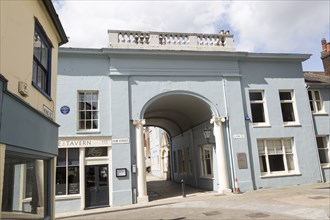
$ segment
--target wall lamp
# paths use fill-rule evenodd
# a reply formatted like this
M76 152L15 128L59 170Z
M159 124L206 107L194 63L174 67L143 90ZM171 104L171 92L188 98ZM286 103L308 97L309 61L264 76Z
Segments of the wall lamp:
M203 131L204 138L208 141L206 142L209 143L209 139L212 131L212 129L208 127L205 127L205 129Z

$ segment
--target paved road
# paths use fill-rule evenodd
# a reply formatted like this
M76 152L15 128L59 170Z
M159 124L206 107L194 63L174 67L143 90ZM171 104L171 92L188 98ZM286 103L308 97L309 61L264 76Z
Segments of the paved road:
M247 192L240 194L219 194L215 192L204 191L194 188L187 187L187 198L181 197L181 185L153 179L148 184L148 192L151 202L144 204L139 204L90 210L87 210L82 213L72 213L68 215L62 215L61 219L69 218L70 219L155 219L159 220L164 219L172 220L195 219L317 219L321 220L326 219L330 219L330 183L321 183L271 189L265 189Z

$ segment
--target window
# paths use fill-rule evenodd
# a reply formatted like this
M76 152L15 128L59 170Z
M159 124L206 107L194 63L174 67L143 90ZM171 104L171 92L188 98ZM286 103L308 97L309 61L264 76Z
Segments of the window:
M292 145L293 141L292 139L261 139L257 141L259 158L261 175L280 174L287 174L295 172L295 166L293 149Z
M320 91L318 90L309 90L308 93L310 105L311 111L314 113L318 113L323 111L323 103L321 98Z
M88 157L104 157L108 156L108 151L107 147L86 147L85 150L85 155L86 159Z
M319 154L320 163L323 165L328 164L330 163L329 157L329 137L327 136L318 136L317 138L316 136L318 150Z
M293 92L291 91L280 91L279 93L281 106L283 122L286 124L291 124L296 122L295 114L295 110L293 96Z
M266 119L265 108L266 110L264 95L263 91L250 91L249 94L252 117L252 120L255 125L257 125L261 123L266 123Z
M182 150L178 150L178 154L179 166L179 173L181 174L185 173L185 160L184 151Z
M41 26L37 20L35 23L34 41L33 62L33 69L32 84L46 95L50 96L51 74L51 44Z
M78 109L78 115L79 119L78 126L78 130L97 130L99 127L99 119L98 92L96 91L85 91L83 92L79 92L78 97Z
M49 186L44 183L51 179L52 173L49 173L50 169L49 165L52 161L40 159L38 155L24 154L20 152L16 152L5 150L5 160L3 170L3 179L2 198L2 206L0 206L0 212L5 212L9 214L7 218L2 215L3 219L13 218L17 219L26 217L32 219L47 219L48 211L47 204L50 199ZM11 216L11 212L16 214ZM25 212L28 215L24 215ZM18 217L17 212L20 216Z
M62 195L79 194L79 148L60 148L58 154L57 160L56 175L56 195Z
M176 153L177 152L173 151L173 157L174 169L174 173L177 173L177 164Z
M186 147L186 152L188 160L187 163L188 161L188 174L191 175L192 173L192 159L191 154L189 148L190 147Z
M212 157L212 146L210 145L202 145L201 148L201 173L203 177L213 177Z

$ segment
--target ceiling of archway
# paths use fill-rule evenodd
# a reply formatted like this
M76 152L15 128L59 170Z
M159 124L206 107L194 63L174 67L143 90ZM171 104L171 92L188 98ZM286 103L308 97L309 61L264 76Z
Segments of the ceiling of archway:
M146 110L144 116L146 120L146 126L155 126L160 127L167 131L171 137L173 137L182 133L206 121L211 119L212 113L210 107L207 103L200 99L196 97L190 95L178 94L174 94L161 97L156 100L149 105Z

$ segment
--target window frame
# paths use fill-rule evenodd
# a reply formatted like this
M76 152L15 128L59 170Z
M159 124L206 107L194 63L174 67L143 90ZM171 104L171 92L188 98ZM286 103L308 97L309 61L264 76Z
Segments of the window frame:
M214 177L213 160L213 146L209 144L205 144L200 146L200 166L201 178L206 178L213 179ZM210 161L210 174L208 174L207 167L207 159L211 160ZM206 158L205 151L208 150L210 158Z
M330 167L330 150L329 135L318 135L317 137L316 135L317 151L318 149L319 160L322 167L322 168L326 168ZM327 151L327 158L328 162L324 163L321 162L320 150ZM323 146L326 146L322 148L320 148L320 146L318 144L317 138L322 138Z
M179 174L182 175L186 174L185 159L185 151L184 149L180 149L178 150L178 154L179 170Z
M269 120L267 106L265 91L261 89L259 90L249 90L248 94L249 98L250 104L251 117L252 123L254 127L269 126ZM253 110L252 105L254 105L255 104L262 104L263 110L263 112L264 122L254 122L253 117ZM251 100L250 94L252 93L260 93L262 97L262 100Z
M295 99L295 95L294 90L288 89L282 89L284 90L279 90L279 96L280 104L282 119L284 126L286 126L299 125L299 120L296 103ZM284 121L283 117L284 117L282 108L282 104L291 104L294 118L294 121ZM288 99L282 100L280 96L281 96L280 93L286 93L284 92L289 92L291 96L291 98L289 101Z
M286 175L299 175L299 169L296 157L296 152L295 147L294 138L260 138L262 139L257 139L257 150L259 162L259 166L260 176L263 177L281 176ZM284 169L283 170L275 171L271 171L270 162L269 156L273 156L274 155L282 155ZM273 150L274 148L275 153L271 154L270 151L271 146L269 146L271 141L273 142L278 141L280 141L281 145L281 149L282 153L276 153L276 149L275 144ZM293 170L289 169L288 156L289 155L291 155L294 168ZM264 154L260 154L260 147L258 143L260 140L263 144L263 148ZM287 150L284 141L288 141L290 144L290 149L292 150ZM263 156L265 157L265 161L263 162L262 158ZM262 163L265 163L265 164L262 165ZM263 167L264 171L262 169Z
M323 101L320 90L316 89L308 89L308 96L311 109L311 112L314 114L320 114L325 113L325 111ZM321 106L321 108L319 111L318 108L317 102L319 102ZM319 101L316 97L316 91L319 95ZM311 97L310 95L311 93Z
M33 40L33 52L32 73L32 85L50 100L51 100L51 80L52 76L51 72L52 60L52 49L53 47L51 42L47 36L46 33L41 25L37 19L35 19L35 26ZM46 66L43 65L43 61L42 58L46 58L42 56L42 49L40 53L40 58L37 58L35 54L36 53L35 48L35 39L36 35L38 36L40 40L42 45L46 46L47 50L47 62ZM45 85L38 86L39 82L39 73L40 69L46 74L44 76L45 78L43 83L42 82L39 83L45 84ZM36 65L36 70L35 67L35 63Z
M77 93L77 133L92 133L99 132L100 130L100 98L99 94L100 94L99 90L78 90ZM80 94L83 93L84 93L84 98L87 93L88 93L93 97L93 96L96 92L97 98L97 110L94 110L90 109L91 116L93 116L93 112L96 112L97 114L97 121L96 119L97 124L97 128L93 129L94 128L88 129L86 127L86 120L87 122L86 115L87 109L80 109L80 102L81 104L80 98ZM84 123L85 125L85 129L81 128L80 127L80 122L82 121L80 117L80 113L81 113L84 112L85 114L85 119ZM91 127L93 127L93 120L91 117ZM93 98L92 99L91 101L94 102ZM83 102L81 103L86 103L84 102Z
M55 195L56 197L67 196L77 196L81 195L81 193L80 182L82 181L80 177L81 177L80 168L81 164L80 163L80 148L59 148L59 150L65 150L65 164L63 165L58 166L58 157L56 158L55 177ZM69 193L69 168L71 167L77 167L78 171L78 193ZM57 190L56 188L58 184L57 181L57 170L58 168L62 168L65 167L65 194L56 194ZM69 150L71 150L72 149L77 149L78 153L78 164L69 164Z

